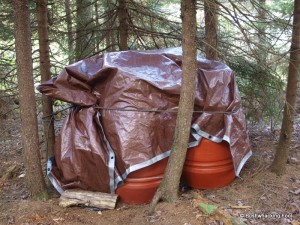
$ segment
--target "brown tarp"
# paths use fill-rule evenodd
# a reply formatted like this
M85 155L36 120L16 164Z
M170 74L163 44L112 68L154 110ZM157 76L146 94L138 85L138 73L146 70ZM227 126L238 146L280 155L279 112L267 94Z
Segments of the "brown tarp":
M40 85L37 89L44 94L74 104L74 107L67 117L56 141L55 152L55 160L49 163L49 171L48 176L58 191L75 187L89 190L105 192L113 192L122 182L130 172L143 168L169 156L174 132L179 100L182 72L182 48L170 48L160 50L115 52L97 55L68 66L56 77ZM227 141L230 146L237 177L243 165L251 155L245 119L241 106L241 100L232 70L221 62L208 60L198 57L197 84L195 102L195 110L191 127L190 146L195 146L204 137L216 142Z

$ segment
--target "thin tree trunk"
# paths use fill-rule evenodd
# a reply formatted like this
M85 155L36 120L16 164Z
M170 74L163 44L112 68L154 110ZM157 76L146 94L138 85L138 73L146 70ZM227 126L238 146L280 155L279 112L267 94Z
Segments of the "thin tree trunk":
M48 25L47 10L47 0L37 0L37 6L38 28L39 42L40 62L40 66L41 82L43 83L51 78L51 74L50 70L51 66L50 64L49 47ZM52 116L53 112L52 103L52 98L45 95L42 95L43 118L44 133L44 137L46 141L47 145L46 147L48 152L48 157L53 156L55 138L54 125L51 121Z
M99 20L100 20L99 15L98 1L95 1L94 4L95 16L95 20L96 30L98 30L100 27L101 26ZM95 46L96 44L95 48L98 53L100 50L100 46L99 48L100 42L100 38L101 36L99 32L97 31L95 37L96 35Z
M68 59L70 65L74 60L73 61L74 57L73 40L72 23L71 9L70 0L66 0L64 1L65 5L66 19L67 28L68 46Z
M172 150L163 179L150 205L150 215L154 212L155 207L160 199L168 201L176 201L178 197L178 189L187 150L194 104L196 81L196 70L197 72L196 55L196 0L181 0L182 26L182 46L183 50L182 73L182 85L180 94L179 109L177 117L174 139L172 146Z
M91 0L76 0L76 12L77 10L76 23L77 26L76 31L76 35L75 56L75 60L77 61L87 57L88 56L94 51L93 30L93 23L92 8L93 4L92 4Z
M258 53L256 57L259 64L264 66L266 65L267 55L267 51L265 50L267 47L268 43L266 40L266 24L265 26L266 20L266 10L265 8L266 4L266 0L260 0L258 1L260 6L258 9L258 38L259 46L257 50L257 54Z
M111 23L111 27L109 28L113 29L109 32L110 43L110 46L109 51L116 51L118 44L118 36L117 29L115 29L114 24L116 23Z
M106 29L107 29L105 38L107 51L110 52L115 50L115 41L114 37L115 33L114 26L114 20L111 19L111 16L108 17L110 18L107 18L106 25ZM111 11L113 10L114 6L111 0L107 0L104 5L105 11L109 11L111 13L109 13L110 15L112 14ZM127 44L127 41L126 42Z
M128 20L127 15L126 0L119 0L119 7L118 11L119 21L119 34L120 32L119 39L119 45L120 51L128 50Z
M37 199L46 198L47 194L46 186L41 167L40 160L38 132L36 110L36 104L34 88L33 75L30 29L30 18L28 4L28 0L13 0L14 16L15 26L14 24L15 32L15 39L16 55L19 95L19 100L21 115L21 126L24 161L26 172L26 182L29 193L32 197Z
M217 16L217 8L216 0L204 0L204 4L205 22L205 48L206 58L212 60L217 60L218 58L217 43L217 23L218 25Z
M298 72L300 68L299 66L300 60L300 0L294 0L294 15L293 22L292 39L290 53L290 58L288 75L288 79L286 93L286 101L284 109L284 113L283 118L279 142L277 147L274 160L271 166L271 171L275 172L278 175L285 173L286 165L289 153L290 144L292 136L293 128L293 121L295 113L296 100L297 94Z

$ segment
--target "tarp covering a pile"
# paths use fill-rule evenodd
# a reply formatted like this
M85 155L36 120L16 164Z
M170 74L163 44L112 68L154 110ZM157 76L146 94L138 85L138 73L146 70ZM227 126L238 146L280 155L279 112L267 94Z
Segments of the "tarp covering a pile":
M38 86L39 91L54 98L71 103L75 106L66 118L55 146L55 160L50 165L48 176L58 191L62 191L70 188L78 188L103 192L114 192L130 172L146 167L169 156L173 138L178 107L182 74L182 48L171 48L159 50L115 52L97 55L68 66L63 69L58 76ZM237 177L244 164L251 155L245 119L241 106L241 100L232 70L227 66L219 62L198 58L197 82L194 112L191 128L190 146L196 146L203 136L215 142L225 141L229 143L235 170Z

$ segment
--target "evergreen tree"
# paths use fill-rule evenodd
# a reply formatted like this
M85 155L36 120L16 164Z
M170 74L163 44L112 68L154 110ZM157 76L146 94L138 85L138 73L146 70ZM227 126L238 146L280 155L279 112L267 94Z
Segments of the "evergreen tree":
M33 74L31 50L31 43L30 20L28 4L28 0L21 1L13 0L14 17L14 21L16 56L18 81L19 93L19 98L21 114L21 119L22 139L23 151L26 173L26 182L28 190L31 196L36 199L44 199L47 195L45 180L44 181L40 162L39 145L36 111L36 105L33 81Z
M183 167L188 146L194 103L196 83L196 75L197 71L196 54L197 50L196 45L196 0L181 0L182 29L183 30L182 37L183 58L182 60L182 85L180 95L179 108L176 123L174 138L171 150L172 149L165 172L163 179L155 195L154 196L150 206L150 213L153 213L156 205L160 199L168 201L173 201L177 200L180 179Z
M290 52L290 58L288 75L288 79L286 91L286 100L285 104L281 129L279 141L276 151L274 160L271 167L272 171L279 175L283 174L285 172L289 151L292 136L293 128L293 124L295 112L297 92L298 75L300 67L300 0L294 0L294 4L293 25L291 45Z

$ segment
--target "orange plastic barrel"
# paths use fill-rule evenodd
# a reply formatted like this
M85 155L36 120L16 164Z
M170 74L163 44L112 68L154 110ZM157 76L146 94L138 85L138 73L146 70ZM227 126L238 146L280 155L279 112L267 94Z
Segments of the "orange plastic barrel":
M149 166L139 170L133 172L128 175L123 185L117 188L116 192L119 196L120 201L129 204L145 204L150 203L163 177L164 171L167 164L168 158L159 161Z
M183 170L183 178L187 183L191 187L200 189L204 189L217 188L223 187L231 183L235 178L235 173L229 146L227 142L224 141L220 143L217 143L204 138L202 138L199 145L188 150Z

